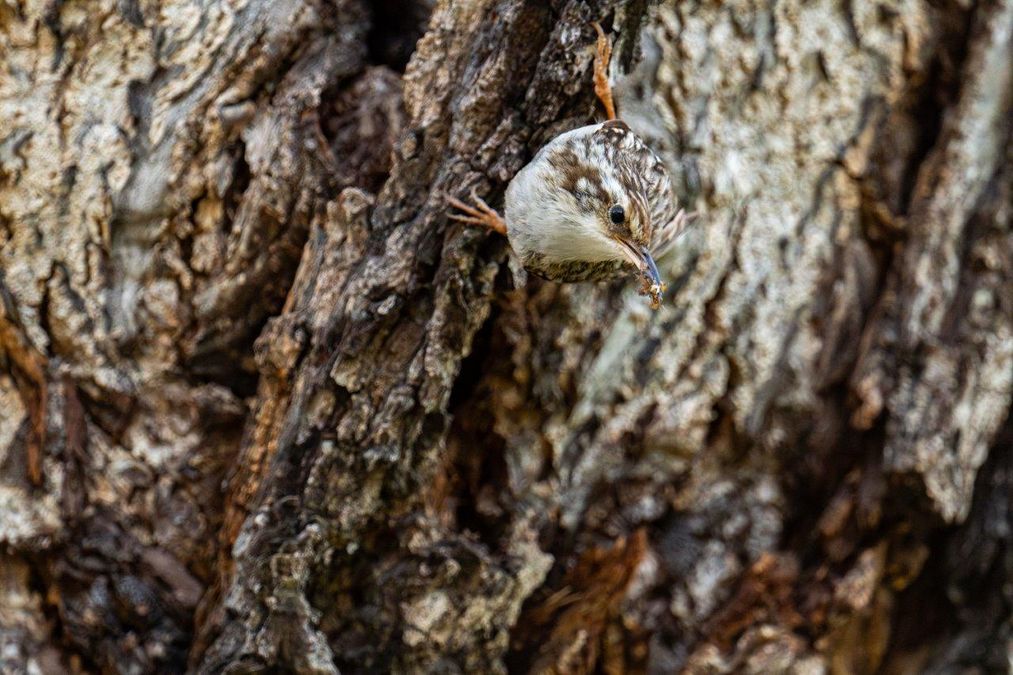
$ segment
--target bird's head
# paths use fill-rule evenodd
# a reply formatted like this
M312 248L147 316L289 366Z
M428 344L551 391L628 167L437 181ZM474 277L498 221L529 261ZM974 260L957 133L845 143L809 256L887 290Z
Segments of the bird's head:
M637 270L643 282L641 293L650 294L653 307L658 304L664 287L651 253L657 223L653 222L658 201L668 195L659 179L660 162L623 122L614 120L573 130L553 138L512 180L505 194L506 224L511 245L527 264L537 264L539 272L551 279L561 279L560 269L579 270L572 276L591 279L596 268L609 275L617 266L599 263L627 262ZM592 274L584 275L580 263L588 263Z
M575 248L591 260L628 260L654 285L661 285L660 275L650 252L650 248L653 232L648 199L641 180L612 158L597 155L592 149L584 155L564 153L557 175L561 178L553 207L586 241L586 245Z

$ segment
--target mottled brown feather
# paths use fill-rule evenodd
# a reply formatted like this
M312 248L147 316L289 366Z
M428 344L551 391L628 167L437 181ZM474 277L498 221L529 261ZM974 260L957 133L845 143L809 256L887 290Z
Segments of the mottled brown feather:
M609 195L601 180L600 162L609 166L627 194L638 216L617 227L616 233L646 245L655 257L665 252L683 225L666 167L654 152L621 120L612 120L602 124L594 133L573 138L556 148L547 148L546 160L553 167L560 189L574 194L578 202L588 209L608 204ZM561 282L598 281L636 273L634 265L625 261L590 262L581 260L564 261L550 260L536 252L531 252L521 260L527 269L541 277ZM643 223L642 231L631 231L629 223Z

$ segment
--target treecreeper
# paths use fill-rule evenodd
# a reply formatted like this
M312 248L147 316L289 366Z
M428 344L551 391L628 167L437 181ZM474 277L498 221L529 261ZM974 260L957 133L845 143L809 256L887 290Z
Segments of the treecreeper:
M486 227L505 235L526 269L542 277L556 282L604 281L635 272L641 281L640 294L649 296L652 309L659 308L665 287L654 260L669 250L692 217L679 207L665 163L617 116L607 73L612 47L600 25L594 24L598 36L594 67L594 89L605 110L607 121L574 129L554 138L511 180L506 191L503 217L471 189L471 204L449 195L446 200L460 211L449 216L458 221Z

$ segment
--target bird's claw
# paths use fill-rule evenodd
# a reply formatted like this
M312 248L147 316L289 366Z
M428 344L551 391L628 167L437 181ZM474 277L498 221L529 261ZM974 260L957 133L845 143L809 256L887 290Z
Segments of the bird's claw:
M445 194L446 202L463 213L451 213L448 217L453 220L470 224L484 226L501 234L507 234L505 222L496 210L491 207L482 198L477 195L475 188L471 188L470 195L473 205L456 198L449 194Z
M595 22L593 26L597 33L596 53L594 60L594 83L595 93L604 106L608 121L616 119L615 107L608 75L608 69L612 51L612 45L599 23Z

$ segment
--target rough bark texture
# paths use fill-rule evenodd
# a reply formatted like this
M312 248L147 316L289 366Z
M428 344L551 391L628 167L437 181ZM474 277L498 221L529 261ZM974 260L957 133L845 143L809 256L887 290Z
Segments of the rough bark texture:
M813 673L1006 672L1013 642L1013 150L1013 1L831 0L714 3L578 0L136 2L7 0L0 13L0 672L784 672ZM662 268L672 283L663 309L653 314L630 284L562 286L525 278L500 238L448 222L442 195L476 188L496 203L513 174L553 135L595 119L590 69L597 19L617 38L612 70L621 114L670 164L682 201L701 216Z

